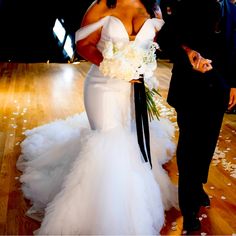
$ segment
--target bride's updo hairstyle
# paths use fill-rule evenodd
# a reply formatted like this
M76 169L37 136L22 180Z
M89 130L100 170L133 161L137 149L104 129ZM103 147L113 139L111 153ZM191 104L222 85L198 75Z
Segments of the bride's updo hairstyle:
M155 0L140 0L145 7L147 11L150 15L151 17L155 17L155 13L153 13L159 9L159 7L158 2ZM108 8L115 8L116 6L117 0L106 0L106 4ZM98 3L102 0L97 0L97 4Z

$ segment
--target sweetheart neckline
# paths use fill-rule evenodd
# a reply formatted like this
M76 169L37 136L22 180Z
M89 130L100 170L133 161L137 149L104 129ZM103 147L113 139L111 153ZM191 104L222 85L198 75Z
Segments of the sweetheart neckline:
M118 17L111 15L107 15L109 16L105 16L104 18L108 17L110 18L114 18L117 22L121 23L120 24L123 28L126 34L129 41L134 41L138 38L137 37L143 29L146 24L149 20L155 19L157 18L150 18L146 19L138 31L136 35L135 35L133 40L130 40L130 35L129 35L127 30L123 22Z
M111 17L115 19L121 24L123 28L126 33L127 37L128 37L129 41L135 41L137 37L143 29L147 22L153 18L149 18L144 21L142 25L138 31L136 35L134 35L133 34L134 38L133 40L130 40L130 36L133 36L131 35L129 35L127 30L124 24L121 20L121 19L115 16L110 15L109 17Z

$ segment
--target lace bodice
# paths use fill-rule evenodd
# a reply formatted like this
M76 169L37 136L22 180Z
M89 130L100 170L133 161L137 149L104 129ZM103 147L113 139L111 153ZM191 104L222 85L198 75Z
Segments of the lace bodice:
M79 29L76 33L76 42L80 40L85 38L93 32L97 30L102 27L101 36L101 37L97 45L97 48L101 51L103 50L105 41L120 42L128 42L129 40L129 36L125 27L122 21L118 18L114 16L105 16L98 21L89 25L87 25ZM145 48L148 44L148 42L152 41L154 39L156 32L160 30L164 23L163 19L152 18L151 19L147 19L142 26L136 36L134 40L138 45Z

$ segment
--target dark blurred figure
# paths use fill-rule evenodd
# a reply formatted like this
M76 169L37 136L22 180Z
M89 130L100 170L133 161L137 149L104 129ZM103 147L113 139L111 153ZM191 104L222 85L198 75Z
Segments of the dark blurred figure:
M174 10L159 33L158 42L161 48L169 57L173 62L172 78L171 79L167 100L170 105L174 107L177 113L177 120L179 128L179 137L176 156L179 174L179 201L180 207L183 217L183 228L189 232L200 229L200 222L197 217L198 212L201 206L210 206L210 200L203 188L203 184L207 183L209 167L216 145L221 127L224 114L228 108L230 111L236 104L236 14L235 5L229 0L178 0Z
M234 105L232 109L228 109L226 112L226 113L231 114L236 114L236 104L235 107ZM231 3L234 4L235 8L234 6L234 10L232 9L234 13L233 12L235 19L236 17L236 0L231 0ZM234 41L235 39L236 41L236 37L235 34L236 36L235 30L236 32L236 28L234 31Z
M169 24L169 21L171 21L173 16L175 13L176 8L178 0L161 0L159 3L162 12L162 16L165 22ZM171 61L171 60L166 52L167 51L162 51L160 48L157 52L157 57L160 59L167 59Z
M177 0L161 0L160 2L160 6L162 13L163 18L165 22L169 21L171 17L174 13L176 8L177 2Z

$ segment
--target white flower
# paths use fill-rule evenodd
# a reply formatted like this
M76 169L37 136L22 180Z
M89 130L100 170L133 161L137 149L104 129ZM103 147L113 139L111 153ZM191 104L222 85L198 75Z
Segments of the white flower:
M146 77L145 79L145 82L148 87L150 90L155 89L158 87L159 83L157 79L155 78L157 77L152 77L154 76L150 77Z
M129 81L133 79L139 79L139 75L143 74L147 86L151 88L156 88L157 84L157 80L153 80L153 73L157 65L155 52L158 47L157 43L151 42L148 48L144 49L136 45L135 41L125 42L120 42L114 43L110 41L107 41L102 52L103 60L100 64L99 69L105 76L112 78L124 80Z

